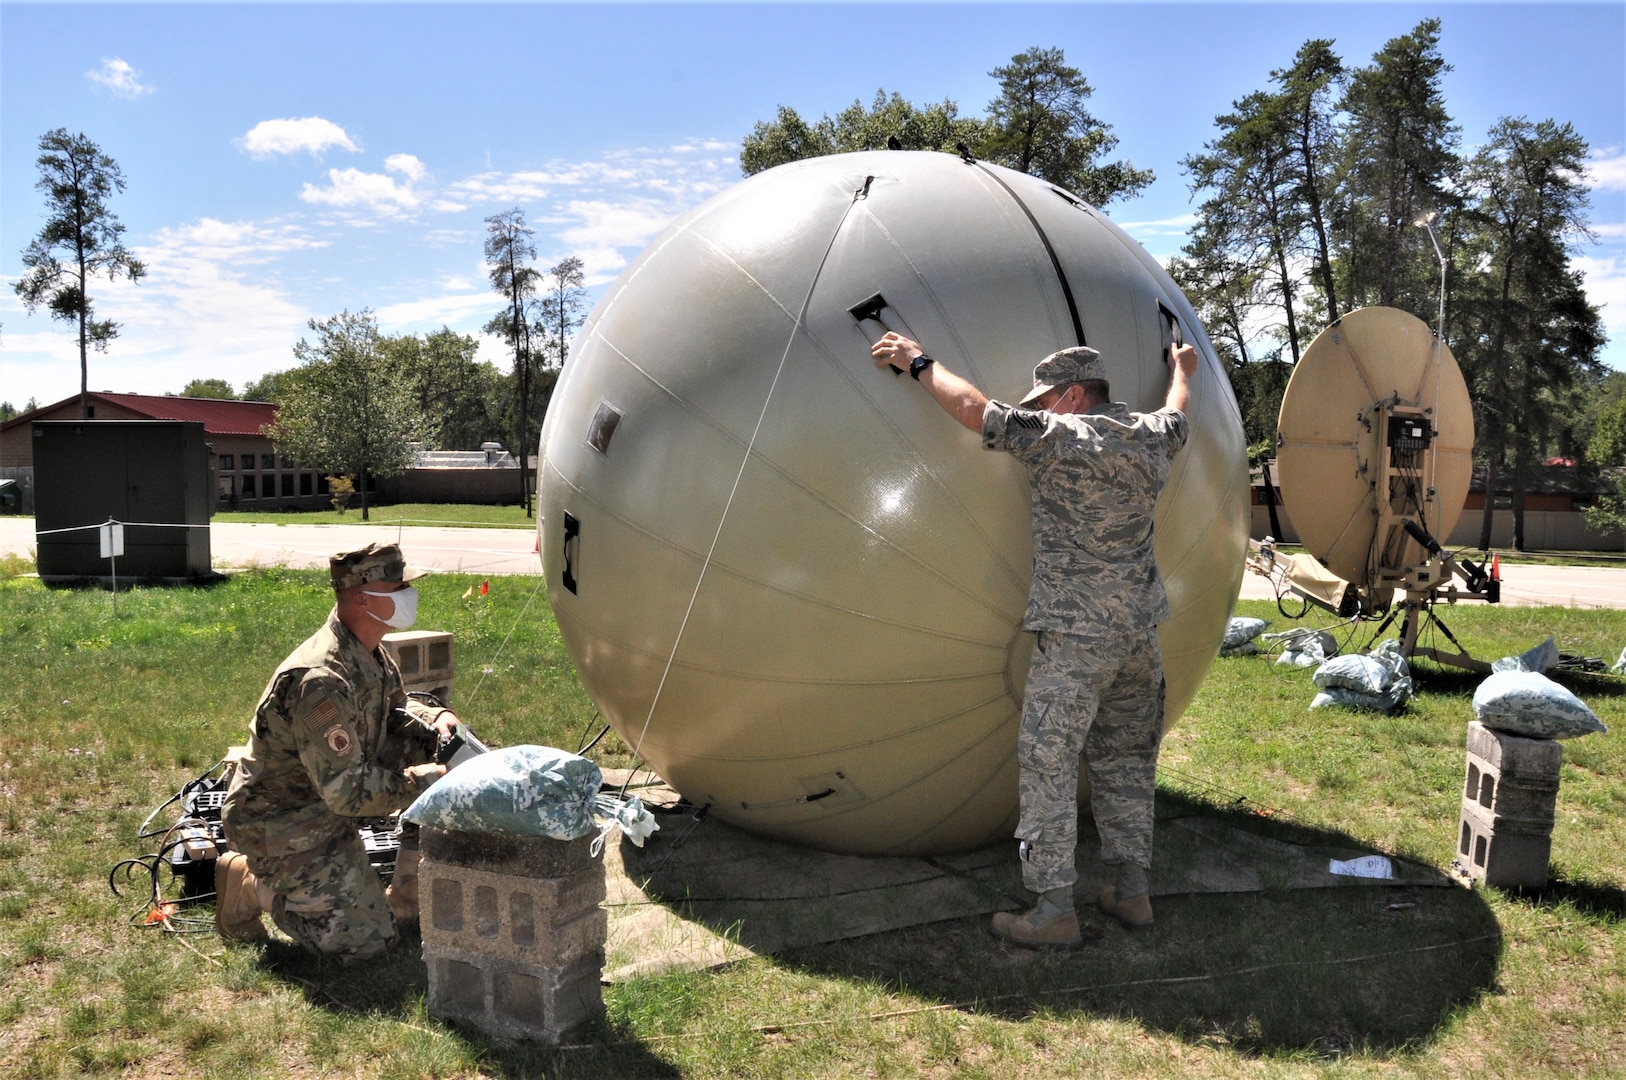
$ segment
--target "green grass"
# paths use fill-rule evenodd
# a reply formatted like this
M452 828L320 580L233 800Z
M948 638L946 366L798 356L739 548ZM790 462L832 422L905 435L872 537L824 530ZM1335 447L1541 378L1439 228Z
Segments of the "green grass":
M527 515L521 505L498 506L470 504L427 504L370 505L368 521L363 523L359 506L353 506L343 512L332 510L272 513L240 511L214 513L212 521L232 523L310 524L437 525L480 527L506 527L535 529L535 517Z
M1366 888L1160 898L1156 934L1136 937L1114 929L1078 954L1034 954L996 944L980 916L815 947L706 972L655 976L606 987L607 1019L567 1049L499 1045L426 1016L424 969L408 950L346 970L282 946L227 946L211 935L177 938L127 925L140 900L107 891L107 870L138 850L133 834L147 812L241 739L267 674L324 616L332 600L320 572L259 570L210 586L123 592L115 616L105 590L49 590L30 577L0 578L0 615L7 655L0 719L0 1076L324 1075L341 1076L1186 1076L1620 1076L1626 1036L1626 856L1620 848L1626 800L1626 683L1602 676L1565 678L1615 730L1566 743L1550 887L1530 896L1490 889ZM1164 746L1159 817L1207 815L1286 839L1370 844L1442 867L1452 858L1472 680L1419 663L1421 693L1396 716L1309 709L1309 674L1255 658L1221 658ZM457 635L459 703L480 732L500 742L544 742L573 749L598 729L534 579L493 578L490 596L462 596L476 578L439 574L423 580L423 624ZM1490 659L1524 650L1551 632L1565 651L1612 658L1626 641L1623 613L1461 607L1446 617L1472 653ZM627 765L626 748L610 735L593 752L606 765ZM1241 611L1285 624L1267 603L1245 603Z

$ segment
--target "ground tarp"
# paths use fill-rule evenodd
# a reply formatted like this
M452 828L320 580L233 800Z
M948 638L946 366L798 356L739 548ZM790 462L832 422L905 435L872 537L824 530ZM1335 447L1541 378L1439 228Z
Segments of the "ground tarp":
M640 849L626 842L606 846L609 926L605 977L612 981L669 970L712 967L752 956L950 919L1027 907L1014 840L965 855L942 857L869 857L834 855L750 834L680 803L677 794L659 783L631 789L660 812L661 827ZM1153 896L1382 885L1448 885L1452 879L1432 866L1391 857L1388 879L1333 874L1331 865L1376 854L1348 837L1278 824L1245 810L1227 810L1160 790L1151 889ZM1098 843L1087 811L1080 822L1078 898L1081 912L1109 879L1097 861ZM606 772L606 785L626 782L612 770Z

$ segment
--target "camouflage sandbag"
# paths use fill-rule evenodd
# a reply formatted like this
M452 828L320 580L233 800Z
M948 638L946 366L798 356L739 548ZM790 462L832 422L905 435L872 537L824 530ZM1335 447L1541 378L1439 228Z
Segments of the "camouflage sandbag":
M1390 640L1382 643L1369 655L1354 654L1336 657L1323 663L1312 676L1312 681L1321 691L1311 703L1312 709L1333 705L1390 712L1408 700L1413 691L1412 681L1398 641Z
M1281 643L1284 651L1276 658L1276 664L1300 667L1313 667L1319 665L1329 658L1337 655L1337 642L1333 635L1326 631L1302 628L1288 631L1262 634L1259 640L1270 644Z
M657 826L638 799L599 794L602 772L592 760L551 747L522 745L491 751L464 763L436 782L403 813L404 819L418 825L454 831L493 833L570 840L620 827L639 844Z
M1522 654L1499 659L1492 664L1493 671L1522 671L1535 672L1544 674L1560 662L1560 654L1553 637L1549 636L1546 640Z
M1608 730L1587 705L1567 689L1540 673L1523 671L1497 671L1486 678L1475 691L1473 702L1475 718L1487 727L1508 733L1533 738L1564 739Z
M1247 655L1257 653L1259 649L1255 639L1269 627L1270 621L1248 617L1233 617L1229 621L1220 649L1220 655Z

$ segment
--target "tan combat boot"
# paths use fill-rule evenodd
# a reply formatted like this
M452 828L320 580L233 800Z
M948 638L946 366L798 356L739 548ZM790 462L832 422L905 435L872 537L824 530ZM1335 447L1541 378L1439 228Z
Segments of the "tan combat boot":
M421 855L419 849L400 849L397 854L392 882L385 892L391 911L398 926L410 927L418 925L420 919L419 884L419 866Z
M1048 917L1041 916L1038 907L1021 915L1004 912L995 913L991 922L994 935L1023 947L1075 950L1084 945L1084 937L1075 911L1068 911Z
M1149 898L1147 894L1120 899L1114 886L1107 886L1102 889L1098 899L1098 907L1101 912L1115 919L1128 929L1136 931L1151 931L1154 927L1154 920Z
M218 859L215 871L215 919L217 928L223 937L245 941L265 940L268 935L261 918L260 889L255 875L249 870L245 856L237 852L231 852Z

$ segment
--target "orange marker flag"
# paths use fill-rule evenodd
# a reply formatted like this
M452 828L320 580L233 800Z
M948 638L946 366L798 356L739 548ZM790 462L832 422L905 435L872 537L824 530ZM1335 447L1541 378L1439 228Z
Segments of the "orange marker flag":
M487 595L489 590L489 584L488 580L482 580L479 590L481 596Z

